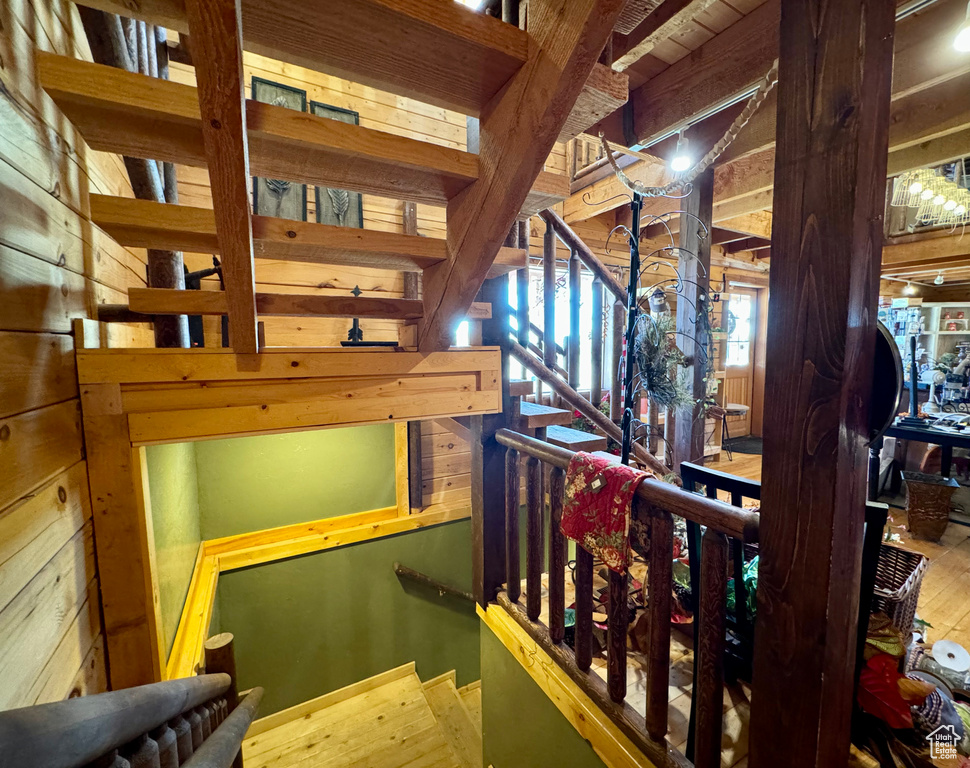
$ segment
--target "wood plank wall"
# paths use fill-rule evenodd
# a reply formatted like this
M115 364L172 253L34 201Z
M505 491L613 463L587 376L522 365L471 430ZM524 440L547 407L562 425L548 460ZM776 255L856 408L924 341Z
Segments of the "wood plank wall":
M0 661L0 710L102 691L106 686L104 648L93 546L91 512L80 424L71 319L93 317L98 302L125 302L128 287L145 285L145 253L124 250L89 222L88 191L131 196L121 158L90 152L35 82L34 48L91 59L76 9L69 0L5 0L0 5L0 360ZM115 326L109 330L112 346L153 345L148 327Z

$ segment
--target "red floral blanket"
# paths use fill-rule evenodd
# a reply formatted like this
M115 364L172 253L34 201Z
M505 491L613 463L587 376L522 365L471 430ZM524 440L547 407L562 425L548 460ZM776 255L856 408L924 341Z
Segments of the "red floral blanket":
M565 482L565 497L561 527L562 533L582 546L616 572L625 573L631 561L629 538L632 501L639 484L645 479L654 475L588 453L578 452L570 461Z

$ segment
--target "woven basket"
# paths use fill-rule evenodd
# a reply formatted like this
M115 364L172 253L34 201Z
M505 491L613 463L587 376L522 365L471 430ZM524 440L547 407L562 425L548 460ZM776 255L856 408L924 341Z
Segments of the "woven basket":
M907 486L907 502L908 530L914 537L936 541L941 538L948 524L951 497L958 486L957 480L916 472L904 471L902 474Z
M881 611L888 615L893 625L900 630L905 640L911 636L922 580L928 565L928 559L920 553L893 546L883 544L880 548L871 611L876 612Z

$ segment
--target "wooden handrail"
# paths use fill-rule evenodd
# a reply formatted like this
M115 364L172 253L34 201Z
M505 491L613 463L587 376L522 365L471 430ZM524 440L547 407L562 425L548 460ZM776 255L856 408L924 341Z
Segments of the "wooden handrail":
M652 506L660 508L674 515L680 516L704 526L710 527L723 534L750 543L758 542L759 513L733 507L722 502L689 493L669 483L650 479L640 485L636 496ZM574 452L503 428L496 433L496 440L507 447L561 469L567 469Z
M622 438L621 429L595 406L583 397L533 354L514 341L510 345L510 353L540 379L558 393L569 406L581 413L608 436L619 442ZM634 456L653 471L662 475L668 474L670 470L641 445L634 443Z
M184 764L182 768L230 768L240 751L242 741L255 716L264 691L260 686L252 689L225 720L221 723Z
M628 301L628 294L626 289L617 281L608 268L588 247L562 218L552 210L544 210L539 214L542 219L553 228L558 238L572 251L576 253L585 266L591 270L595 276L599 278L615 297L620 300L626 305Z
M475 603L476 601L474 595L468 592L441 582L413 569L395 562L393 568L396 575L435 590L441 594L447 594L457 598Z
M153 730L184 713L224 694L230 685L230 677L223 673L174 680L36 706L0 712L0 754L5 764L28 766L32 768L75 768L83 766Z

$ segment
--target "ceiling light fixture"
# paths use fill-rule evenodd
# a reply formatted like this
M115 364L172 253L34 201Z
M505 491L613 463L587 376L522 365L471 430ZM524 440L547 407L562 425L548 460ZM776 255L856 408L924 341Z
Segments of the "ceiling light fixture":
M944 284L944 277L942 269L938 274L934 280L934 284L938 286Z
M678 134L678 140L674 155L670 162L670 166L671 170L678 174L688 171L691 167L692 163L688 153L688 148L689 142L685 135L685 129L681 129Z
M916 294L917 290L915 286L913 286L911 282L907 281L906 285L902 290L903 294L908 296L912 296Z
M954 47L957 51L964 52L970 52L970 2L968 4L966 20L959 30L953 42Z

